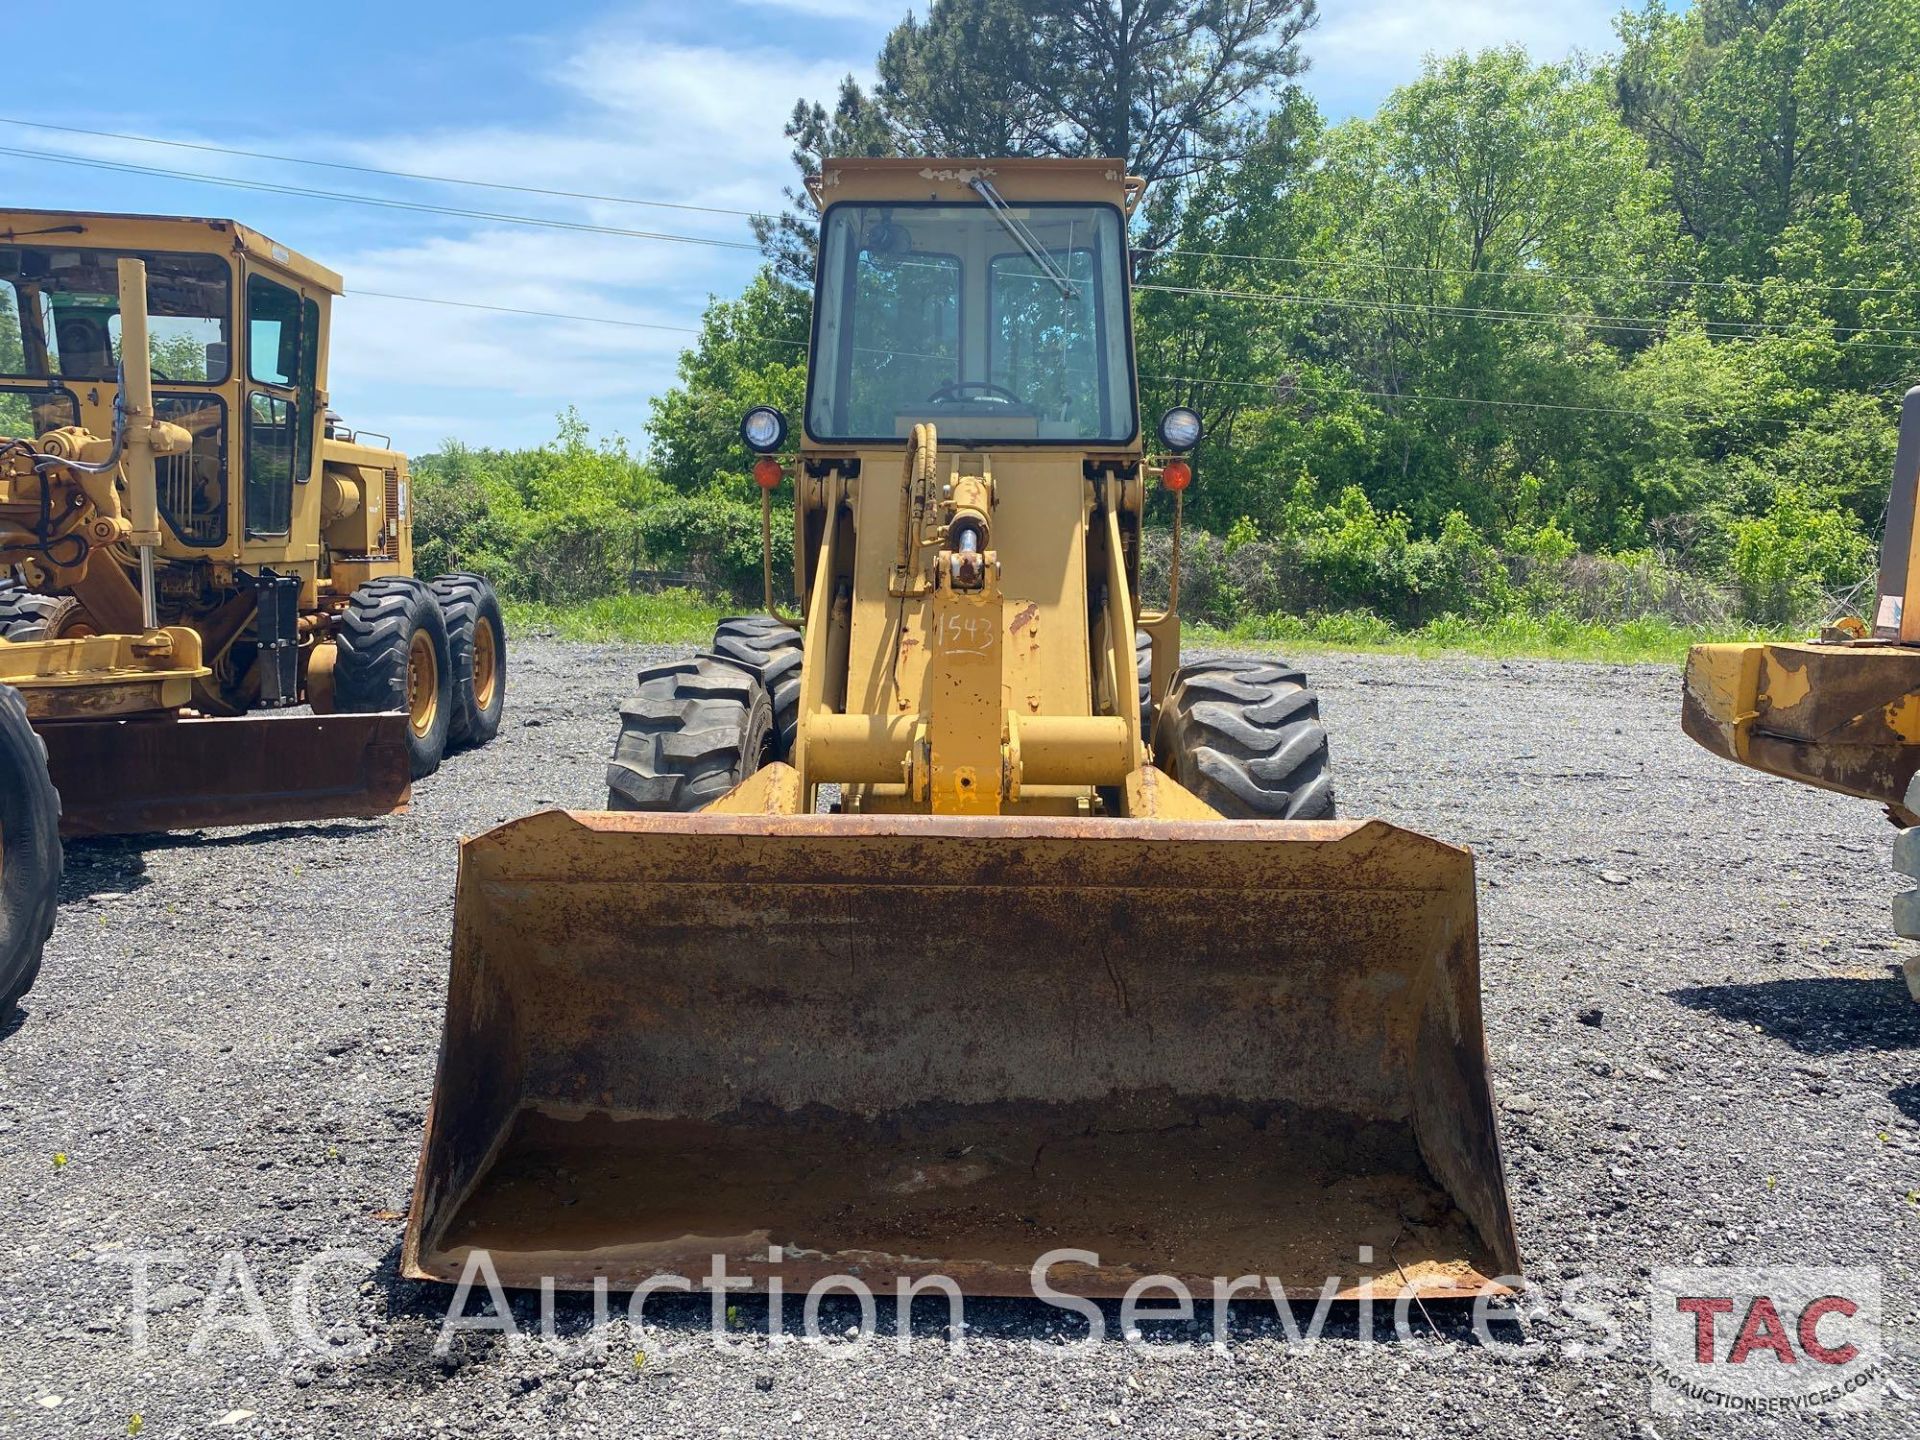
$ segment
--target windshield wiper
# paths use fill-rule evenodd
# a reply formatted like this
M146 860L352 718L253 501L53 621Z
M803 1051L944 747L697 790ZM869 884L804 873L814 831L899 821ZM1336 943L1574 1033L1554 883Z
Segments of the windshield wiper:
M969 184L979 194L1003 226L1021 246L1066 299L1077 299L1077 291L1070 278L1052 259L988 180L975 177Z

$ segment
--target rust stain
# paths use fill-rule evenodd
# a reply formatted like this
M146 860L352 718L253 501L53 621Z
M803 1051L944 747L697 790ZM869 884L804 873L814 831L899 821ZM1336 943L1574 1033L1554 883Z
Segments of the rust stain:
M1485 1069L1469 856L1377 821L1316 823L914 815L702 814L548 814L516 822L464 846L445 1040L403 1263L409 1276L456 1276L466 1247L486 1245L509 1285L551 1274L567 1288L683 1271L688 1255L766 1256L769 1243L805 1248L821 1273L948 1274L973 1294L1022 1294L1034 1256L1064 1244L1096 1251L1108 1269L1062 1281L1112 1296L1148 1273L1271 1275L1311 1296L1366 1243L1409 1274L1468 1279L1519 1271Z
M1768 653L1769 664L1764 668L1761 690L1761 709L1789 710L1803 702L1812 690L1812 678L1804 659L1789 651L1778 650Z
M1036 603L1030 602L1024 608L1017 612L1009 628L1009 634L1017 634L1019 630L1031 624L1037 618L1040 606Z

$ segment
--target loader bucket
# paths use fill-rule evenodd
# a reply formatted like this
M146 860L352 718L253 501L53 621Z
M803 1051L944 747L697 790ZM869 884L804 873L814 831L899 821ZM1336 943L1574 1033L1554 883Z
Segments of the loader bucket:
M411 779L405 713L215 718L150 717L124 720L60 721L42 725L52 779L61 796L63 837L129 835L208 827L377 817L407 809Z
M717 1254L731 1274L802 1289L827 1275L855 1275L883 1295L902 1279L945 1274L969 1294L1031 1296L1033 1262L1059 1247L1095 1252L1099 1263L1054 1264L1046 1282L1061 1292L1118 1297L1139 1277L1172 1274L1207 1296L1213 1277L1264 1276L1306 1297L1341 1276L1339 1294L1466 1296L1519 1267L1495 1130L1481 1019L1472 856L1380 821L1311 823L895 816L550 813L466 841L460 867L448 1016L402 1261L409 1277L457 1281L481 1248L507 1286L628 1287L654 1276L706 1277Z

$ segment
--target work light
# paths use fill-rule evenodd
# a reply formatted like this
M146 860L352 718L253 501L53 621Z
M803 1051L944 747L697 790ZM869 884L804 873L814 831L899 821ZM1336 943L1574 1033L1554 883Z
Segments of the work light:
M743 418L740 431L743 440L748 447L757 453L767 453L779 449L787 437L788 423L781 410L768 406L759 406L749 410Z
M1194 410L1184 407L1174 407L1165 412L1159 423L1159 434L1163 443L1168 449L1177 453L1184 453L1192 449L1199 443L1202 433L1202 423L1199 415Z

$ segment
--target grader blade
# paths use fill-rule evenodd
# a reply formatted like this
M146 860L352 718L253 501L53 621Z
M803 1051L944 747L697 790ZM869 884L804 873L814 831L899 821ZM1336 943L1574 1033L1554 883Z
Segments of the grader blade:
M411 791L406 714L388 714L180 719L172 717L48 723L41 727L53 780L63 802L62 833L68 837L144 834L195 828L377 817L406 810Z
M1046 1281L1063 1292L1116 1297L1144 1275L1174 1275L1207 1296L1213 1277L1267 1276L1297 1296L1340 1276L1340 1294L1468 1296L1519 1265L1495 1130L1482 1028L1471 855L1381 822L1215 822L1017 817L552 813L513 822L464 844L447 1023L403 1257L409 1277L455 1281L480 1248L508 1286L627 1287L659 1274L701 1279L719 1254L730 1273L795 1286L846 1273L889 1295L898 1279L944 1274L970 1294L1031 1295L1030 1267L1055 1248L1094 1251L1099 1263L1053 1265Z

